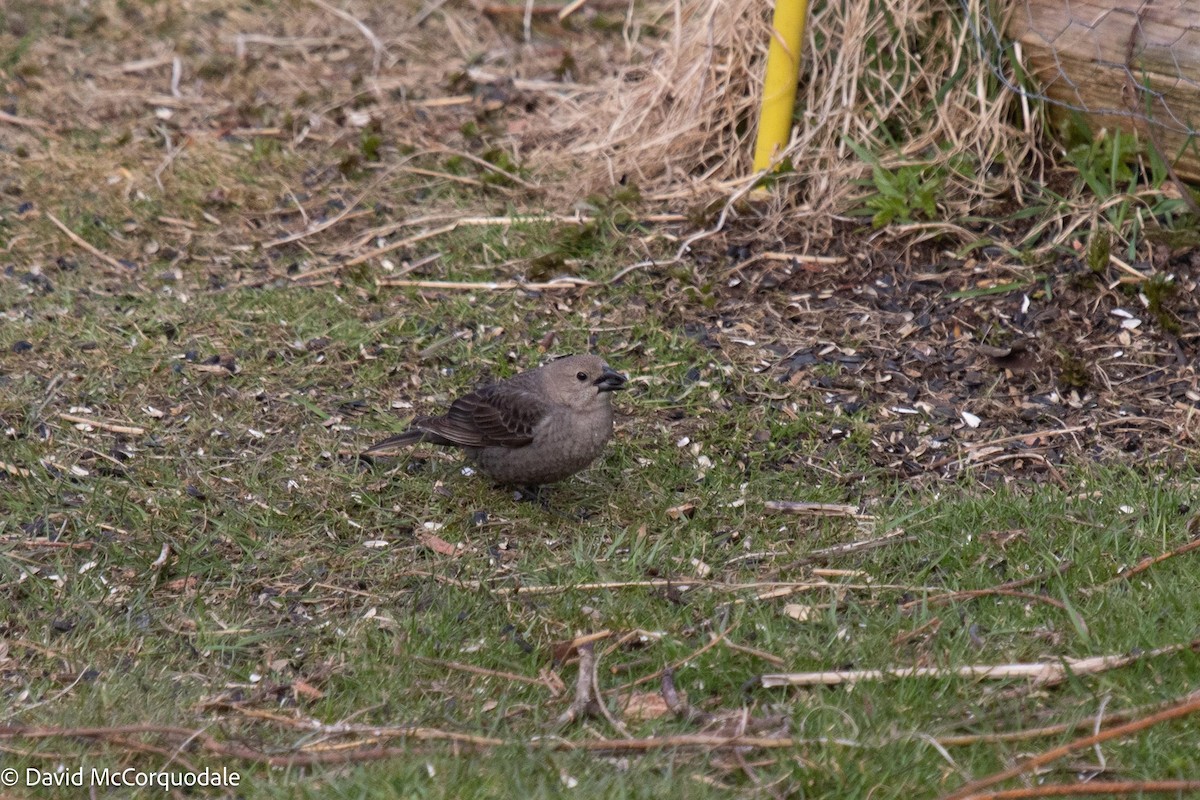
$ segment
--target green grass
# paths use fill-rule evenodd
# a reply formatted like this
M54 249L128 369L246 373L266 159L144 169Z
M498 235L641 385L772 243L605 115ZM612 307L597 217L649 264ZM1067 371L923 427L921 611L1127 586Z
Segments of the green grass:
M113 135L86 131L0 150L0 164L14 177L0 203L0 726L57 727L60 736L0 735L0 769L230 767L245 779L228 797L930 797L1090 732L1095 718L1181 697L1200 683L1195 653L1164 654L1051 687L950 677L894 679L845 687L762 689L762 673L1005 663L1141 653L1196 639L1200 597L1195 552L1166 560L1126 581L1117 572L1188 542L1199 501L1195 456L1180 470L1128 466L1064 448L1063 488L989 474L899 478L885 436L932 436L919 417L880 431L881 409L865 403L847 416L818 391L764 368L810 335L757 312L793 289L722 294L720 250L698 242L696 262L646 267L611 280L629 265L675 252L636 222L655 208L630 185L586 202L592 225L467 226L389 254L395 270L441 253L406 277L462 281L592 279L589 289L538 293L387 288L379 259L332 274L322 287L294 286L290 274L329 266L370 230L434 212L480 216L545 210L477 164L450 153L427 152L410 164L473 179L474 184L375 170L414 148L401 121L322 139L197 137L154 182L165 153L153 107L111 108ZM428 448L371 465L354 457L367 445L481 383L536 366L547 354L592 350L631 376L612 443L597 465L551 490L549 511L463 473L455 455ZM557 729L574 691L577 667L554 656L574 636L604 630L597 682L632 737L705 733L696 723L623 714L621 686L654 693L668 664L691 705L713 715L783 716L797 742L787 749L596 754L566 748L624 735L602 718ZM238 125L272 124L343 99L362 77L285 53L233 66L212 60L206 78L242 104ZM147 7L121 3L112 18L42 16L40 4L20 4L28 36L0 39L14 51L4 70L80 50L87 69L49 62L48 74L89 75L131 59L122 34ZM1130 780L1200 775L1193 721L1178 720L1102 746L1109 771ZM383 746L402 750L366 763L279 767L202 749L202 740L127 731L99 739L70 735L80 727L171 725L268 756ZM477 126L470 106L450 125L432 109L419 123L444 126L448 145L486 154L504 117ZM769 513L767 500L856 504L873 516L867 522ZM205 53L215 31L160 8L143 22ZM938 737L1028 730L1061 723L1082 727L1027 740L938 745ZM360 215L288 246L260 246L317 219L330 218L361 194ZM94 246L137 267L118 271L76 248L40 213L49 211ZM839 361L808 366L816 381L852 391L866 375ZM502 741L484 749L392 734L404 725ZM814 551L896 531L908 534L879 549L809 560ZM937 597L1039 577L1020 596ZM1088 749L1047 777L1069 783L1097 758ZM79 429L64 413L143 429L137 433ZM166 71L124 78L143 94L164 92ZM79 789L0 788L13 796L80 797ZM495 152L493 163L526 179L529 168ZM314 730L310 722L359 726L348 734ZM37 116L37 98L23 96L18 112ZM461 548L446 556L430 533Z
M557 308L564 299L507 294L443 295L433 316L414 292L327 288L196 292L186 302L151 291L116 296L88 292L78 271L52 274L53 292L27 297L12 278L1 284L9 321L0 331L4 460L33 474L1 477L0 570L6 652L4 723L70 726L175 723L271 751L308 742L305 732L246 716L247 711L385 726L419 725L515 742L467 759L446 745L413 742L410 755L367 765L272 770L183 750L191 764L232 764L252 779L243 796L558 796L573 779L587 795L704 797L753 790L755 780L804 797L928 796L1070 738L953 748L953 767L926 737L1034 727L1177 697L1200 679L1193 654L1165 655L1048 690L947 678L791 690L752 688L761 672L1003 663L1137 652L1195 638L1200 586L1187 556L1167 561L1129 581L1106 583L1119 569L1186 542L1185 522L1197 502L1192 475L1159 476L1109 465L1067 470L1071 491L1027 485L988 491L970 479L923 489L900 486L867 459L868 437L826 442L830 427L855 427L799 397L794 421L777 413L779 384L702 347L649 301L662 286L648 278L574 297L569 316ZM460 473L454 457L426 450L395 462L365 467L347 455L484 377L501 377L537 363L536 340L552 329L563 352L594 347L633 377L636 389L620 398L618 433L602 463L552 491L552 513ZM553 644L599 629L653 631L654 637L605 655L598 678L603 689L623 684L696 652L718 631L732 643L772 654L779 664L718 645L682 665L675 680L704 710L784 714L798 739L854 740L860 747L816 743L754 755L753 780L727 756L688 754L604 758L522 745L552 732L571 695L417 661L415 655L534 677L549 668L572 688L575 668L551 662ZM1134 778L1195 775L1195 741L1180 722L1104 747L1109 764ZM824 589L763 601L747 583L810 580L809 567L791 565L813 549L888 532L897 524L916 540L822 564L856 572L830 581L882 588ZM156 757L71 740L34 740L4 756L17 766L156 764ZM878 519L866 526L763 513L768 499L864 503ZM1067 606L1001 596L900 607L936 593L983 588L1053 571L1069 560L1069 570L1025 589ZM71 410L145 427L141 437L78 430L57 415ZM628 723L634 736L696 732L691 725L666 718ZM441 538L464 546L458 557L441 556L418 542L432 522ZM563 732L567 740L619 735L600 720ZM848 487L807 466L815 459L863 477ZM645 582L670 577L680 586L572 589L581 583ZM233 355L238 372L201 370L209 355ZM938 618L932 635L896 645L892 641ZM415 354L456 331L465 331L423 362ZM782 613L786 602L813 606L804 623ZM560 587L559 592L513 596L515 587ZM689 501L695 514L674 519L667 510ZM320 698L295 692L298 681L319 688ZM79 548L36 544L48 536ZM991 532L1018 531L1003 545Z

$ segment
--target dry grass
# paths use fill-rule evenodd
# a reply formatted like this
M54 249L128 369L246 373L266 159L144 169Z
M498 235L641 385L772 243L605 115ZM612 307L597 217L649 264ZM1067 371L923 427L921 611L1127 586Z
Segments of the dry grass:
M852 141L879 155L885 168L915 163L949 166L966 158L979 167L972 177L953 172L944 210L949 218L986 209L1000 194L1020 194L1019 182L1042 164L1036 148L1039 126L1027 107L1015 115L1013 96L995 91L988 64L980 57L958 3L941 0L884 0L878 3L815 4L807 30L798 118L793 141L781 157L791 163L775 202L788 207L790 222L781 232L794 235L798 224L827 230L832 216L848 211L863 194L859 182L870 173L870 165L855 157L848 144ZM759 0L696 0L659 6L650 17L672 32L665 38L642 42L633 63L586 95L570 98L552 130L563 147L552 154L571 160L597 188L627 175L651 193L668 196L724 194L750 176L751 142L760 94L770 4Z

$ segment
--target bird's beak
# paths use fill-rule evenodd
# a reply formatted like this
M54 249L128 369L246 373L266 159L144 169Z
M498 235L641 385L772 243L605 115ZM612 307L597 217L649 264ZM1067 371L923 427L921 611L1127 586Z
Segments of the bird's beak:
M606 366L603 370L599 378L597 378L594 384L600 392L609 392L624 389L627 380L625 376Z

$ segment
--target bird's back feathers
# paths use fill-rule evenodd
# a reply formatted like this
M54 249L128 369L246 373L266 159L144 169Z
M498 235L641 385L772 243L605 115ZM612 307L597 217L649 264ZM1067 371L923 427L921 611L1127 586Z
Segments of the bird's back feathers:
M496 446L513 448L525 446L533 442L535 429L550 410L546 403L536 395L511 382L486 386L454 401L446 415L428 420L419 426L423 430L438 434L461 447L483 447Z
M512 448L522 447L533 442L536 427L550 410L544 401L518 383L510 382L485 386L454 401L446 414L438 417L418 417L405 432L389 438L370 447L364 454L373 455L408 445L424 442L441 445L474 448L498 446Z

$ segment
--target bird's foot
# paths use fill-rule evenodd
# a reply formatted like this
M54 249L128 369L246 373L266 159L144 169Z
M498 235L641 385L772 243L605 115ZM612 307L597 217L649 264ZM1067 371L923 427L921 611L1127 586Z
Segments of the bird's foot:
M536 503L544 509L548 511L552 510L550 505L548 497L542 486L520 486L514 492L514 499L519 502L525 502Z
M513 492L514 499L518 502L525 502L536 503L546 512L573 523L585 522L595 514L591 511L583 508L578 508L571 512L561 510L550 503L551 492L540 486L521 486Z

